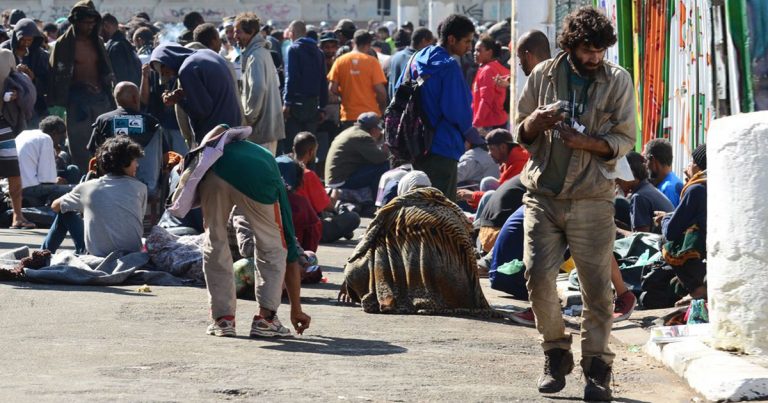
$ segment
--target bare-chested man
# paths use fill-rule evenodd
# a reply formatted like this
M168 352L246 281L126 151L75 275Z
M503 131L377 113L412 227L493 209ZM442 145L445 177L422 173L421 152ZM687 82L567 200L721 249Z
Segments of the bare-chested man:
M90 137L92 124L99 115L114 109L113 100L111 96L113 81L112 70L102 41L99 36L101 17L90 0L83 0L76 3L68 18L72 25L57 41L50 61L54 76L50 93L52 105L65 107L67 112L68 142L72 163L78 166L83 173L87 171L89 156L86 146Z

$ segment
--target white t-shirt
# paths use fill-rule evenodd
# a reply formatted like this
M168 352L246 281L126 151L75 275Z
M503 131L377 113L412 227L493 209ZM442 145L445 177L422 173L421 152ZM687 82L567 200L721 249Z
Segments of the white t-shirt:
M56 184L57 180L56 157L53 141L51 137L40 130L25 130L18 135L15 140L18 155L19 167L21 175L22 187L25 188L36 186L42 183Z

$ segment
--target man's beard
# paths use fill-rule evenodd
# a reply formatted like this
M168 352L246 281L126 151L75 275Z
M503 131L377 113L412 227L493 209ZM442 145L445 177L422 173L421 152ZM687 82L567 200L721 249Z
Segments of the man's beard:
M568 59L572 67L577 73L583 77L593 78L596 75L599 68L602 64L602 60L593 70L589 68L576 57L572 55L568 55Z

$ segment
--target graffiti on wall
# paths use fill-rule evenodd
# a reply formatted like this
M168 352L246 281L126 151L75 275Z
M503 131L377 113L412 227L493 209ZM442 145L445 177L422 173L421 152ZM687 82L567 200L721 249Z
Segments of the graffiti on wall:
M477 21L483 20L483 9L482 4L475 3L470 5L463 5L460 7L461 13Z

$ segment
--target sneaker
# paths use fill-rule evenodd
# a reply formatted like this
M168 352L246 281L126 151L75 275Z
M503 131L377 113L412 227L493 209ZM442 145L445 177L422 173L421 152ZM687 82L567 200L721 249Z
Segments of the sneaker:
M573 355L570 350L556 348L545 351L545 360L544 371L538 381L538 389L540 393L556 393L562 390L566 384L565 376L571 373L574 367Z
M213 323L208 326L206 333L209 335L220 337L232 337L236 336L235 321L234 316L227 316L219 318Z
M617 322L626 320L630 317L634 310L637 303L635 295L629 290L618 296L615 301L615 307L613 316L614 322Z
M586 379L586 385L584 391L584 401L612 401L612 392L610 386L612 375L612 368L601 360L593 356L589 368L584 370L584 374Z
M529 308L521 312L516 312L511 314L510 319L514 322L522 325L531 326L535 326L535 316L531 308Z
M291 334L290 330L286 327L282 325L276 315L274 316L272 320L268 320L257 314L253 319L250 333L250 337L283 337L290 336Z

